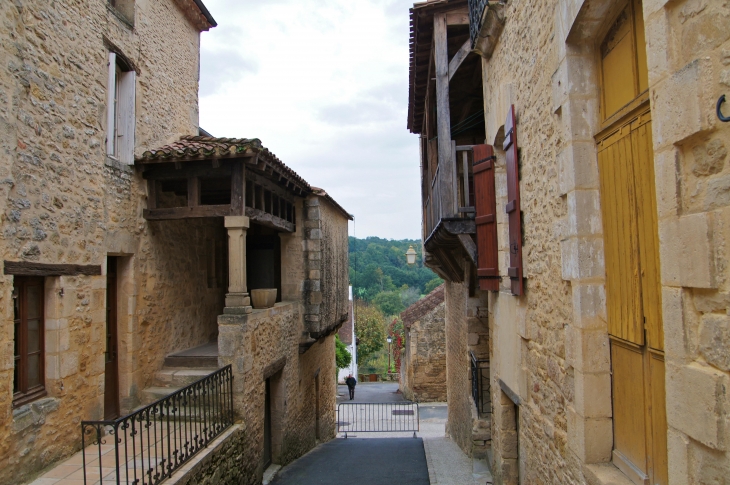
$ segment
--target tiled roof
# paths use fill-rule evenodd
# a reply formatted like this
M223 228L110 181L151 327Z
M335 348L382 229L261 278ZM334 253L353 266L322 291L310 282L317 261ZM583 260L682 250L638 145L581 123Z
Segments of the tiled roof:
M409 48L410 52L408 113L407 128L413 133L420 133L422 128L424 113L425 98L427 94L430 59L433 35L433 19L435 13L468 6L466 0L429 0L417 3L410 9L410 31Z
M426 296L410 306L400 314L400 316L405 326L408 328L414 323L430 312L443 302L444 302L444 286L443 283Z
M216 22L206 7L201 0L175 0L181 9L195 25L199 31L208 31L209 29L217 26Z
M316 187L312 187L313 193L318 196L323 197L327 200L337 209L349 220L353 220L353 215L349 213L338 203L323 189Z
M148 163L203 160L210 159L233 158L258 154L259 158L275 168L279 172L303 186L308 193L312 191L311 186L294 171L285 164L266 148L262 146L261 141L256 138L251 139L243 138L221 138L201 136L188 136L180 137L180 140L153 150L146 151L135 161L143 164Z

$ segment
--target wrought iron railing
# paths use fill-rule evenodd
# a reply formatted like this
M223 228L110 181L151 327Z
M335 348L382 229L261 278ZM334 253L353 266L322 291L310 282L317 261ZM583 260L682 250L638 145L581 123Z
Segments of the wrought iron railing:
M480 416L484 416L492 413L490 374L489 360L480 360L476 358L473 352L469 352L471 361L471 374L472 396Z
M488 0L468 0L469 14L470 25L469 26L470 30L471 46L474 48L476 40L479 34L481 27L482 16L484 11L488 4Z
M232 393L233 368L229 365L165 397L126 416L110 421L81 421L82 437L84 480L85 485L108 483L131 485L156 485L167 478L232 424L234 419Z
M337 417L338 433L345 433L345 439L348 433L361 432L413 432L414 436L416 432L420 430L419 408L417 403L409 402L394 402L390 403L338 403Z

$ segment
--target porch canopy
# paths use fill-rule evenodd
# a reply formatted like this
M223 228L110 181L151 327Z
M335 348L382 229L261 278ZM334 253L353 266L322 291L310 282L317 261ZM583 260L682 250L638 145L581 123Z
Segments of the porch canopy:
M233 138L219 138L204 136L182 136L179 141L144 153L134 161L136 166L141 171L148 184L147 209L142 213L146 220L166 220L234 216L246 216L253 222L284 232L295 232L295 197L305 197L314 190L308 183L261 144L259 139Z

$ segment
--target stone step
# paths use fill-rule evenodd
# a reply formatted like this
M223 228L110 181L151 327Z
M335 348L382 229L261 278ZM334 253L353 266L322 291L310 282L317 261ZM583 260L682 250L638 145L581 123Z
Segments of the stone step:
M165 397L180 389L179 388L167 387L149 387L142 390L140 394L140 401L142 406L145 406Z
M178 389L186 386L200 379L209 375L217 370L216 366L205 368L170 368L166 367L155 373L154 378L153 387L166 388L173 388Z
M209 355L181 355L170 355L165 358L164 367L173 368L218 368L218 359L217 355L213 356Z

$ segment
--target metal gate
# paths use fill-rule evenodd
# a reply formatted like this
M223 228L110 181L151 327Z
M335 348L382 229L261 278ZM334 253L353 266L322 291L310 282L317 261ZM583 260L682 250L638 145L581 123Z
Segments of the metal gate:
M396 402L392 403L338 403L338 433L345 433L345 439L349 433L360 432L413 432L413 438L420 429L419 410L417 403L409 402Z

